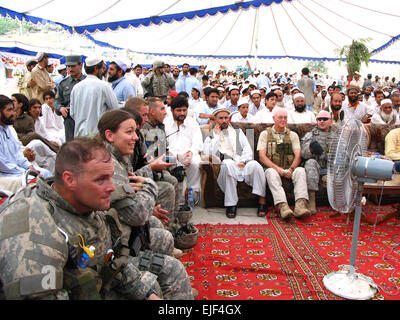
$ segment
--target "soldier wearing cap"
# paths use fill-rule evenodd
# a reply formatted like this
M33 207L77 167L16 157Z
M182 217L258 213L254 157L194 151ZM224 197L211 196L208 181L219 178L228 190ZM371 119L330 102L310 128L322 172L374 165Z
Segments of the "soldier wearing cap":
M44 100L43 99L43 93L48 90L54 90L56 86L53 80L50 76L46 69L46 68L49 63L49 55L43 52L39 52L36 56L36 59L39 63L32 69L31 74L32 80L37 84L32 87L32 98L36 98L43 104Z
M35 85L36 87L36 82L32 80L31 73L31 72L36 65L37 65L37 61L34 59L28 59L25 64L27 69L27 72L25 73L23 78L21 78L18 84L19 90L19 92L25 95L28 99L29 101L32 97L32 90Z
M168 92L175 89L175 82L173 78L164 72L164 63L161 61L155 61L153 64L153 71L147 74L146 78L142 82L142 86L146 95L157 97L164 101L167 96Z
M320 176L327 175L327 165L329 148L333 133L332 126L332 121L330 112L323 110L318 113L316 118L317 124L312 130L305 134L301 141L301 156L305 161L306 159L304 167L306 172L309 200L308 207L312 214L316 214L315 192L319 190L319 186Z
M119 108L120 106L116 97L111 87L106 82L101 80L102 78L103 66L104 63L102 59L97 57L88 57L86 60L84 65L87 76L84 80L75 85L71 93L70 114L75 123L74 137L96 134L98 131L97 125L100 118L106 111Z
M136 91L130 81L125 77L125 73L128 67L123 61L119 60L111 61L108 71L108 80L111 84L113 90L119 102L123 102L127 101L131 97L136 97Z
M75 85L86 78L86 76L82 74L82 67L81 56L77 55L70 55L66 56L66 60L65 64L67 68L69 75L60 82L58 86L56 99L55 102L55 110L57 115L62 115L64 119L65 137L67 141L71 140L74 136L75 123L74 122L70 115L70 99L72 90Z
M215 123L210 131L210 135L205 139L203 149L203 154L214 155L218 157L222 160L218 177L217 182L219 186L224 193L224 204L226 208L226 216L229 218L235 218L237 209L238 198L237 193L237 181L243 181L253 187L252 193L259 196L259 203L257 213L258 216L263 217L267 214L267 208L265 198L266 186L266 182L262 166L257 161L253 160L253 151L244 133L241 129L236 130L231 126L229 118L230 114L230 110L226 108L218 108L212 113L215 118Z

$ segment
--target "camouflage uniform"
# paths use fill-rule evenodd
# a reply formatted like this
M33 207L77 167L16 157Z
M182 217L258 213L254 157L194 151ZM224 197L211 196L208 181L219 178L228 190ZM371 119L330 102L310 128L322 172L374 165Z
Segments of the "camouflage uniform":
M141 190L135 192L130 185L128 175L128 171L133 171L129 156L121 156L118 150L111 145L107 143L107 147L110 151L114 161L114 170L113 181L116 189L111 195L111 207L116 209L119 214L119 218L124 225L131 227L143 227L146 223L150 223L150 233L149 237L151 250L157 252L173 256L174 240L172 235L169 231L164 229L162 224L157 218L152 215L158 193L158 188L152 179L146 177Z
M171 90L175 90L175 81L172 77L165 73L159 76L153 72L150 72L146 77L141 83L141 84L146 94L152 91L154 97L157 97L164 101L168 94Z
M28 186L9 198L7 204L0 213L0 279L3 285L3 292L6 299L146 299L153 291L165 299L193 299L189 278L182 264L174 258L146 251L137 257L121 256L115 242L118 232L113 232L109 212L92 212L83 215L79 213L51 187L52 182L39 178L37 184ZM79 243L81 239L78 234L82 235L86 245L95 246L95 256L89 259L87 268L77 268L77 262L82 253ZM110 267L110 262L106 263L106 257L108 249L114 249L115 255L113 262L114 269ZM158 264L147 264L149 257Z
M318 127L314 127L312 130L305 134L301 141L301 154L303 159L306 160L304 166L306 173L308 190L317 191L319 190L319 183L320 175L325 175L327 171L327 164L329 148L332 137L332 129L328 132L321 131ZM318 142L321 146L324 152L319 156L311 153L310 148L310 144L314 141Z
M145 123L141 131L147 146L147 150L148 156L157 157L162 154L166 154L167 148L165 136L165 129L164 124L160 123L153 123L149 118L149 121ZM174 208L171 215L169 213L169 220L170 218L169 227L176 221L179 210L180 207L185 204L185 181L179 182L168 170L164 170L161 172L157 172L157 177L156 178L157 182L161 182L166 183L172 185L174 189L174 193L170 193L167 201L171 201L170 205L174 204ZM162 187L167 188L164 184Z

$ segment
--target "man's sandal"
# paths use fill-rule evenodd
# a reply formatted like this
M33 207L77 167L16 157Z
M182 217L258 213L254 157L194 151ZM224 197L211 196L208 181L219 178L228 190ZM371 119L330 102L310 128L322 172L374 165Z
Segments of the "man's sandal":
M237 207L235 206L229 206L228 208L227 206L226 212L226 216L229 218L235 218L236 216Z
M267 214L267 206L264 204L260 204L258 205L257 216L260 217L265 217Z

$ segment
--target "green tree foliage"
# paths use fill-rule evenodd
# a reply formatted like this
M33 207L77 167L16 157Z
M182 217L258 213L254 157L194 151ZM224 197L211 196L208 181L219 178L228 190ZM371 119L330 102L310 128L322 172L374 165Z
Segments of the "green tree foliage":
M351 45L347 45L341 48L336 50L339 55L339 63L340 65L344 57L345 58L347 70L349 75L353 76L354 72L360 71L361 65L363 61L367 66L371 55L368 49L364 43L369 41L372 39L369 38L365 39L353 40Z
M306 66L310 71L311 72L320 72L326 74L328 70L326 66L324 61L311 61L307 63Z
M16 30L20 28L20 22L9 17L0 17L0 35L2 35L14 30ZM24 21L22 24L23 30L26 31L30 29L30 24Z

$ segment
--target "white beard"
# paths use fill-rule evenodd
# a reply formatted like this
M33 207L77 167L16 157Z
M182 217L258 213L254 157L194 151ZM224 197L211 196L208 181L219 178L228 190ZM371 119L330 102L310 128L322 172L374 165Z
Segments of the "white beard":
M394 115L393 111L389 114L387 114L382 111L381 110L380 115L384 122L388 123L392 120Z

